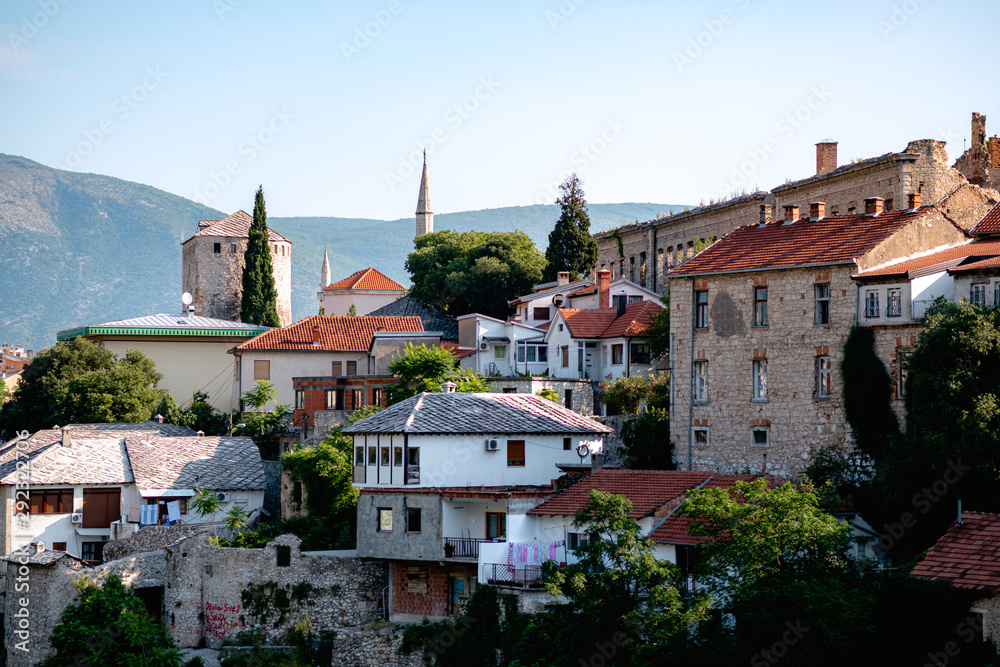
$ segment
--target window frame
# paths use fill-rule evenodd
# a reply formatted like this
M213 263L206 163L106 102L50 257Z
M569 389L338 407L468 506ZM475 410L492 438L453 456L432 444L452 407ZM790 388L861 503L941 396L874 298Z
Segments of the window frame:
M692 427L692 442L693 446L704 447L708 447L710 444L710 427L701 425ZM704 435L704 440L699 442L698 436L703 433Z
M361 388L355 388L351 390L352 406L352 410L357 410L364 406L364 390Z
M767 362L766 358L753 359L752 374L753 397L751 401L758 402L768 402Z
M400 446L394 446L393 449L393 467L403 467L403 448Z
M253 362L253 380L270 380L271 376L270 371L270 360L255 359Z
M975 306L985 307L986 303L986 288L989 283L979 282L975 282L970 284L970 303ZM977 294L979 294L979 298L977 298Z
M501 538L507 536L506 529L506 512L486 512L485 525L485 535L488 540ZM490 521L491 517L496 517L496 534L491 536L491 530Z
M73 514L73 498L74 494L72 488L46 489L34 489L32 488L28 490L28 512L29 516L33 515L56 514ZM35 498L39 499L38 509L32 509L36 504L34 500ZM54 509L48 509L51 502ZM54 496L55 498L54 502L49 499ZM66 501L68 496L68 510Z
M389 533L393 532L393 509L385 507L378 507L376 513L376 524L377 528L376 532L381 533Z
M649 345L645 343L630 343L630 356L629 354L630 364L634 365L639 364L646 365L650 364L652 360Z
M506 358L506 345L494 345L494 359L505 360Z
M358 375L357 370L357 360L349 360L346 364L346 376L350 377Z
M832 392L832 361L830 356L826 355L821 355L816 358L817 384L817 398L820 400L830 400Z
M694 319L694 329L707 329L708 305L708 290L695 290Z
M814 285L815 313L814 324L818 326L828 326L830 323L830 308L831 292L829 283L818 283ZM825 294L820 293L825 290Z
M305 405L305 391L301 389L295 389L294 399L295 409L304 409Z
M753 287L754 315L754 320L753 327L763 328L768 326L768 311L767 313L768 290L767 285Z
M752 426L750 429L750 443L752 447L757 447L761 448L765 447L769 447L771 443L770 438L770 426ZM757 442L756 433L764 433L764 442Z
M694 385L694 394L693 399L695 403L701 404L705 404L709 402L707 379L707 360L696 360L693 365Z
M905 390L906 380L908 376L908 358L911 353L911 349L907 347L902 348L897 348L896 354L897 368L897 397L900 401L905 398L906 394Z
M339 360L331 361L331 373L332 377L343 377L343 362Z
M551 318L550 307L547 306L543 307L533 307L532 315L532 319L542 321L549 321Z
M621 343L611 344L611 365L623 365L624 361L624 344Z
M525 440L512 440L508 439L506 443L507 467L525 467L526 456L525 453ZM519 451L520 456L517 455Z
M876 319L880 317L879 298L879 290L866 290L864 304L864 317L867 319Z
M544 343L526 343L518 342L516 345L516 363L548 363L548 354L547 356L548 346ZM534 355L534 359L528 358Z
M888 288L887 291L886 317L902 317L902 288Z
M406 533L417 534L422 533L422 525L421 508L406 507ZM416 521L414 522L414 515L416 517ZM416 528L414 528L414 523L416 523Z

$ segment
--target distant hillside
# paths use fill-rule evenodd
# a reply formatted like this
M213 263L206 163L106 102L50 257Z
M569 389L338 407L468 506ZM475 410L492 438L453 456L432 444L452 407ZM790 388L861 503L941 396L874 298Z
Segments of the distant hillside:
M218 211L152 187L105 176L62 171L19 157L0 154L0 286L0 342L20 343L37 351L54 345L57 330L151 313L179 311L181 260L180 244L196 232L198 219L220 219L233 211ZM298 320L317 311L316 295L324 243L328 243L334 280L372 265L405 285L410 281L402 265L413 244L414 218L391 221L326 217L292 218L269 216L270 226L293 242L293 317ZM559 210L555 205L538 205L435 215L435 229L498 231L523 230L544 250ZM680 206L629 203L589 205L594 233L625 221L646 220L684 208ZM253 209L251 192L245 210Z

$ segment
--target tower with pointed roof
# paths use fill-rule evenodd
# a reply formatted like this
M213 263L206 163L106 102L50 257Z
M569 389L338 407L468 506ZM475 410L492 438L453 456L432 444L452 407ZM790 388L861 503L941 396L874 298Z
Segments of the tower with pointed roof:
M416 212L416 231L415 238L434 232L433 223L433 215L429 190L428 173L426 157L426 150L424 150L422 175L418 197L418 202Z
M325 243L324 252L324 259L321 268L320 289L325 288L330 285L332 281L331 272L327 248Z

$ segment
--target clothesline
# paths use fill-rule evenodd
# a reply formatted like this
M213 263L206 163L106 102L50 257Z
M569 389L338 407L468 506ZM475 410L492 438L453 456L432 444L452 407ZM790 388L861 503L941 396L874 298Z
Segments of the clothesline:
M525 543L508 542L508 554L507 563L509 567L514 568L518 565L540 565L546 561L555 561L559 560L557 549L565 545L564 539L546 543L539 543L535 542Z

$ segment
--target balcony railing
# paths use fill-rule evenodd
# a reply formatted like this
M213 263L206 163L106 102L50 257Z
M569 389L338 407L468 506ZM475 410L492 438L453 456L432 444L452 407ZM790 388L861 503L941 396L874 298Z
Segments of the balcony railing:
M542 580L542 568L539 566L525 566L522 568L516 569L505 563L503 564L487 564L488 571L490 575L489 583L524 587L528 586L541 584Z
M923 319L929 306L934 303L934 300L915 300L911 302L911 316L913 320Z
M446 557L453 558L461 558L478 559L479 555L479 544L484 543L493 542L489 539L475 538L450 538L446 537L444 540Z

